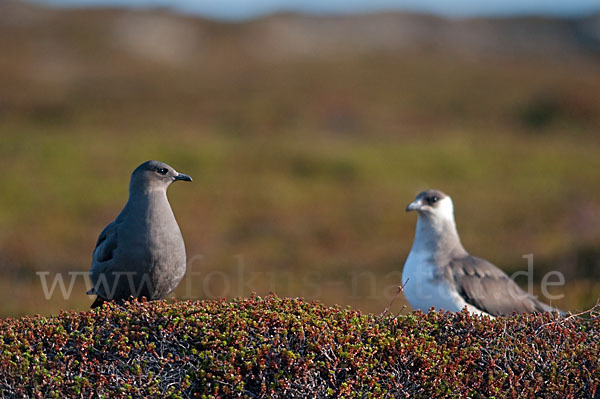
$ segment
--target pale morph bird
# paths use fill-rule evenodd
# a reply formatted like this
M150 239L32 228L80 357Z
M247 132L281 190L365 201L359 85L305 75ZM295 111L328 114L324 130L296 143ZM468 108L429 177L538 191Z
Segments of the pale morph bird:
M93 253L90 274L93 287L87 294L98 295L91 308L96 307L109 300L122 301L131 298L163 299L176 288L186 272L186 253L182 235L168 200L166 192L171 183L179 180L192 181L189 176L178 172L165 163L151 160L143 163L132 172L129 188L129 198L124 208L113 222L106 226L99 236Z
M466 307L470 313L496 316L517 313L551 312L555 310L521 289L508 275L491 263L483 259L472 256L462 246L455 223L452 198L440 191L429 190L419 194L414 201L407 206L406 211L417 211L418 217L414 242L403 269L401 281L406 282L404 289L405 295L412 308L427 311L432 307L454 312L460 311Z

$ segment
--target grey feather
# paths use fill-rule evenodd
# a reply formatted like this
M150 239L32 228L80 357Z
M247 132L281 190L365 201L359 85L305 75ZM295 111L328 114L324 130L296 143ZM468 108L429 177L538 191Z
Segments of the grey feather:
M458 293L464 298L466 302L494 316L505 315L510 315L514 313L528 313L552 311L551 307L541 302L531 295L523 290L505 273L497 267L486 260L469 255L454 259L448 264L448 268Z
M145 297L149 299L160 299L165 297L175 289L185 274L186 264L185 246L182 235L167 198L166 191L170 184L177 180L192 181L189 176L178 173L169 165L155 161L147 161L138 167L131 176L128 202L115 220L105 227L99 236L92 257L92 266L90 272L93 287L88 293L95 294L99 297L93 305L97 306L106 300L123 300L132 297Z
M114 252L117 248L118 244L118 226L116 222L113 222L107 225L98 238L97 242L96 247L93 253L93 257L94 261L99 263L108 261L113 258Z

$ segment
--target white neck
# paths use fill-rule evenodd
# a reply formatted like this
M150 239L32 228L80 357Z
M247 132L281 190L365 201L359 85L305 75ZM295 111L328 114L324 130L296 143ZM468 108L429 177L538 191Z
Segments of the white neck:
M438 203L438 206L431 212L424 211L419 213L417 223L415 237L411 251L429 253L440 262L444 262L446 257L458 256L467 254L462 245L458 234L454 218L453 205L450 198L446 197Z

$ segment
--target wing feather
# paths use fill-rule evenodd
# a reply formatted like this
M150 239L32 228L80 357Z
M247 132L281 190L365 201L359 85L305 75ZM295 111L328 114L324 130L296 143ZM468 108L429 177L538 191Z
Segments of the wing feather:
M118 228L119 224L115 221L113 221L104 228L98 237L96 245L92 255L92 264L90 272L90 276L93 286L86 294L91 295L97 294L100 297L105 295L99 291L103 291L103 287L97 285L98 276L111 266L116 251L118 247Z
M118 224L114 221L106 226L99 236L97 241L96 246L93 252L93 263L101 263L106 262L114 258L114 253L118 246Z
M451 276L456 286L457 290L467 303L494 316L509 315L516 313L529 313L553 311L553 308L539 301L535 297L521 289L510 277L499 268L483 259L468 255L464 257L454 259L449 263Z

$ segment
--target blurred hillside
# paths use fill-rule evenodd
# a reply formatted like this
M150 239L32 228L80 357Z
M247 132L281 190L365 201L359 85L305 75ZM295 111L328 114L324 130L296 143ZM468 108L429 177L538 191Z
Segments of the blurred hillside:
M158 158L195 177L192 185L174 185L168 193L186 240L191 271L177 291L177 297L237 296L274 291L281 296L297 296L379 312L386 307L412 243L416 215L404 213L404 208L422 188L440 188L454 197L458 227L466 248L510 271L526 270L525 254L534 253L536 282L549 270L562 271L569 285L550 290L566 297L554 303L568 310L592 306L600 291L600 15L568 20L538 18L451 20L412 14L380 14L338 17L320 17L286 14L232 24L172 14L165 10L133 11L114 9L57 10L8 0L0 4L0 153L4 161L0 216L0 315L53 312L90 306L82 279L76 280L71 298L64 301L59 293L45 301L38 272L63 273L88 270L96 236L124 205L130 172L142 161Z

